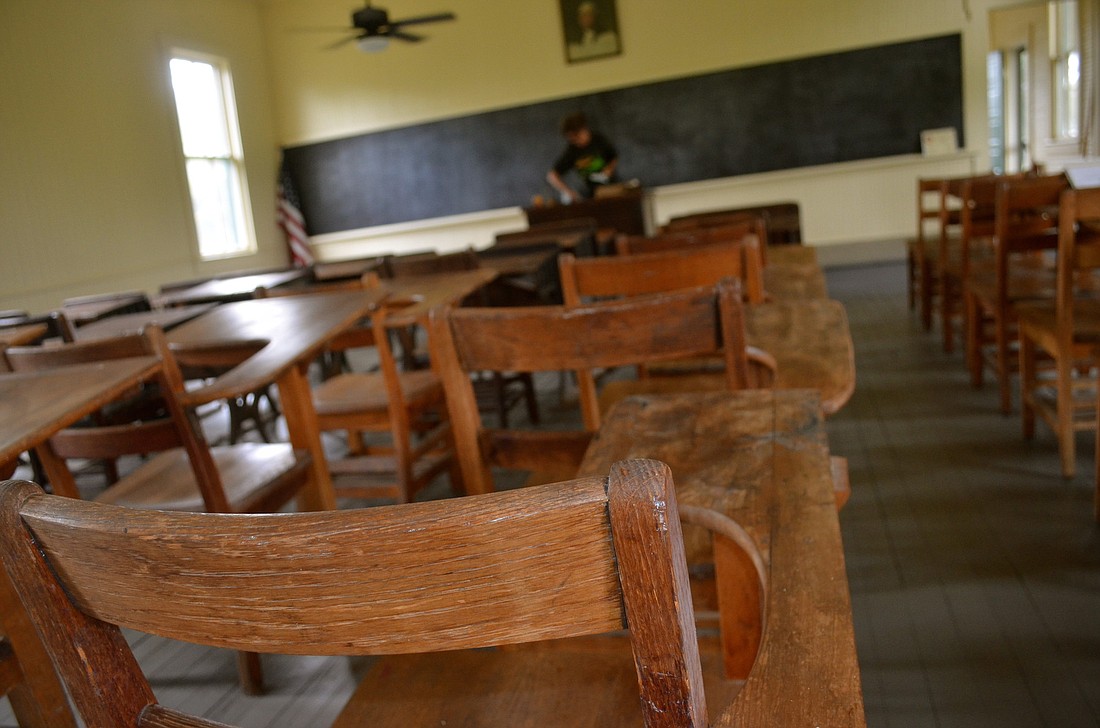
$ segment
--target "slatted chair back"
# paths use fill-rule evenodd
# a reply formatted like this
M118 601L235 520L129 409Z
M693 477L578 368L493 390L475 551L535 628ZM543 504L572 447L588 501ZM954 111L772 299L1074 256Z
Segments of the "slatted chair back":
M618 255L629 255L686 250L708 245L736 244L741 246L743 279L746 301L750 303L760 303L766 299L763 270L766 263L766 247L763 243L767 236L761 218L751 218L740 223L660 234L655 236L621 236L615 240Z
M1043 177L1003 180L998 183L996 195L994 229L996 292L998 310L1006 311L1010 302L1010 289L1009 282L1010 268L1019 257L1057 249L1059 236L1057 219L1061 193L1068 188L1068 180L1061 175Z
M467 492L493 491L492 466L513 468L568 477L575 469L600 419L597 389L591 370L707 355L721 357L727 387L732 390L748 387L749 372L739 280L723 279L717 285L571 307L462 308L433 310L430 331L434 360L445 388L457 454ZM482 424L468 373L486 370L519 372L570 371L576 372L585 431L490 430Z
M566 306L578 306L587 301L634 296L701 286L714 286L720 279L729 277L742 281L742 292L749 288L746 278L757 283L762 280L762 273L748 275L747 270L755 265L746 262L745 245L739 241L712 245L697 245L684 249L625 256L604 256L592 258L577 258L569 254L559 255L559 272L562 285L563 301Z
M39 630L86 726L213 726L210 722L160 705L119 628L233 649L305 655L388 654L461 649L628 630L637 669L641 718L651 728L705 727L707 715L680 524L670 471L660 462L638 460L615 463L609 476L453 500L318 513L236 516L138 511L49 496L30 483L6 482L0 489L0 559L15 585L21 607ZM501 715L500 725L515 725L515 716ZM134 593L157 597L135 601Z
M1074 337L1075 327L1075 304L1084 291L1092 295L1097 287L1091 279L1100 266L1100 188L1077 190L1067 189L1061 193L1058 221L1059 227L1056 294L1056 324L1059 338L1065 351L1069 351Z

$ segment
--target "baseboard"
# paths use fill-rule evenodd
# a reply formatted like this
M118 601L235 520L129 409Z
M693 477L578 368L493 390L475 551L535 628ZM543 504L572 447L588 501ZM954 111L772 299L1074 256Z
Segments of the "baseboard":
M869 241L823 245L815 247L820 265L824 268L889 262L897 262L904 261L906 256L906 240L895 239L891 240Z

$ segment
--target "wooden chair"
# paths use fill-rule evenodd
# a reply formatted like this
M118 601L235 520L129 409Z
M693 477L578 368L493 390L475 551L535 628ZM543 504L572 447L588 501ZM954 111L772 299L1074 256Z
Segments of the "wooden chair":
M632 255L689 250L697 250L701 247L717 245L738 245L741 249L741 276L746 294L746 300L750 303L760 303L768 298L765 282L765 247L762 242L767 235L761 218L751 218L738 223L663 234L650 237L636 236L619 236L616 241L616 249L619 255Z
M1100 345L1100 301L1091 295L1096 293L1095 274L1100 265L1100 189L1062 191L1058 219L1059 234L1056 270L1056 297L1052 300L1019 302L1014 308L1018 323L1023 432L1028 440L1034 436L1036 414L1046 421L1057 437L1063 476L1072 477L1075 471L1075 431L1096 428L1096 378L1094 370ZM1037 355L1047 355L1054 361L1054 380L1039 377Z
M1013 347L1018 341L1014 305L1022 301L1054 298L1055 274L1037 254L1057 248L1058 242L1057 212L1060 195L1067 185L1065 178L1060 176L1007 180L997 182L993 244L994 265L990 276L972 271L965 288L966 306L967 358L974 386L980 386L984 369L989 367L997 376L1001 412L1009 414L1012 406L1011 381L1018 363Z
M371 326L380 372L345 372L329 378L313 389L313 401L321 431L346 431L350 456L329 463L338 496L359 498L390 498L400 503L406 502L443 472L450 470L454 489L460 490L459 471L453 460L454 451L451 428L448 422L443 387L432 369L399 370L389 339L387 319L391 308L383 305L372 317ZM362 441L363 433L383 433L389 438L389 445L367 444Z
M566 254L558 258L566 307L577 306L589 301L669 291L697 286L712 286L725 277L738 279L749 303L760 303L764 298L756 239L751 236L739 242L700 246L667 252L577 260ZM688 361L678 360L641 365L639 374L646 379L650 374L703 375L678 381L650 381L646 386L617 383L600 398L604 409L629 391L655 390L688 391L694 388L710 389L724 386L721 380L705 374L708 369L722 368L723 364L710 356ZM749 367L744 386L770 386L776 370L775 360L764 351L744 345L743 325L738 322L739 340Z
M566 253L558 258L564 305L576 306L587 300L638 295L714 284L722 278L731 277L740 280L747 300L753 303L762 302L764 298L762 269L755 240L745 240L644 254L579 259Z
M468 498L371 509L249 517L130 510L48 496L30 483L9 482L0 487L0 557L16 588L20 605L40 633L86 725L215 726L159 704L119 628L228 648L298 654L381 654L356 698L355 713L337 725L409 725L470 724L439 710L433 699L484 709L480 716L506 726L519 723L587 725L602 717L578 715L589 705L568 680L531 683L546 661L526 660L529 670L506 669L491 673L504 681L487 686L472 678L486 674L486 662L501 658L512 667L523 650L460 650L625 630L634 659L615 663L637 691L623 712L606 698L612 674L597 673L582 688L611 718L656 727L704 726L708 718L675 494L668 468L654 461L625 461L614 465L609 476ZM438 669L421 669L408 679L420 656L407 653L450 650L423 658L429 665L459 666L459 698ZM540 707L554 712L540 719L531 716ZM386 679L395 674L402 682L396 690ZM133 600L133 594L156 595L156 599Z
M53 667L51 659L35 629L20 606L18 599L6 573L0 572L0 665L0 697L7 697L13 714L20 728L75 728L76 724L64 687Z
M672 217L664 227L667 231L707 225L722 224L739 217L755 217L762 218L768 233L765 239L767 245L802 244L800 208L798 203L793 201L743 207L703 211Z
M600 406L592 370L672 358L679 359L701 355L721 355L724 366L723 381L730 390L747 387L751 373L746 352L738 281L724 280L713 286L574 307L464 308L432 311L430 336L435 360L443 381L465 487L468 494L493 491L492 466L531 471L534 479L545 481L572 476L600 420ZM482 423L468 373L483 370L576 372L585 431L511 430L486 428Z
M53 347L8 348L5 356L13 371L27 371L133 356L158 356L164 367L156 382L168 416L158 420L138 420L101 426L95 417L82 426L61 431L36 450L55 493L72 498L81 498L66 461L72 458L119 458L125 455L139 455L149 458L94 498L98 502L145 509L226 513L266 513L283 509L309 481L310 455L283 443L273 444L245 443L231 446L209 447L199 426L179 400L184 391L184 379L160 328L150 327L143 334ZM242 656L241 676L244 689L253 693L262 691L262 676L256 656Z
M993 245L996 191L1001 181L1021 179L1022 175L981 175L972 177L945 180L940 234L936 263L937 300L944 352L954 353L957 330L961 331L963 342L966 336L965 291L968 281L972 278L990 279L993 274ZM959 207L948 206L953 201Z
M341 334L330 343L328 355L341 355L351 349L372 348L377 355L378 366L368 371L359 371L344 367L328 372L313 389L312 396L320 431L344 431L347 437L348 457L328 460L337 494L345 498L383 498L406 502L441 473L452 468L453 449L441 384L431 368L400 369L389 339L394 329L386 321L388 315L409 302L391 301L378 309L371 317ZM356 281L344 281L308 287L278 289L264 292L265 297L312 294L330 291L367 290L379 285L378 274L371 270ZM387 442L367 444L362 438L365 433L385 436ZM458 473L456 465L452 470L456 478Z
M943 222L944 205L946 196L946 180L941 178L917 180L917 222L916 235L907 242L907 289L910 309L918 309L922 326L926 332L931 330L938 287L938 268L937 263L941 237L945 232Z

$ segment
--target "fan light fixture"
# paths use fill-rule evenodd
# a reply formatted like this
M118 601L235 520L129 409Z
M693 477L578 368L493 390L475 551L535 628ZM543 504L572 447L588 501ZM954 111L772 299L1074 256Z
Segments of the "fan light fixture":
M389 38L384 36L364 36L356 39L356 44L360 51L367 53L377 53L386 50L389 44Z

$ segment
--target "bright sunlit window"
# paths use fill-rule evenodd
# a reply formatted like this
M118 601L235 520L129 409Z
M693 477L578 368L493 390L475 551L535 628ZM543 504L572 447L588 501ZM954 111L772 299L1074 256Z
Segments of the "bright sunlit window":
M1081 77L1080 58L1080 39L1077 0L1055 0L1049 3L1049 17L1051 58L1052 68L1053 134L1056 139L1077 139L1080 133L1080 81Z
M219 59L193 54L176 52L169 63L200 256L204 259L222 258L253 252L256 246L249 203L245 185L244 163L228 64Z

